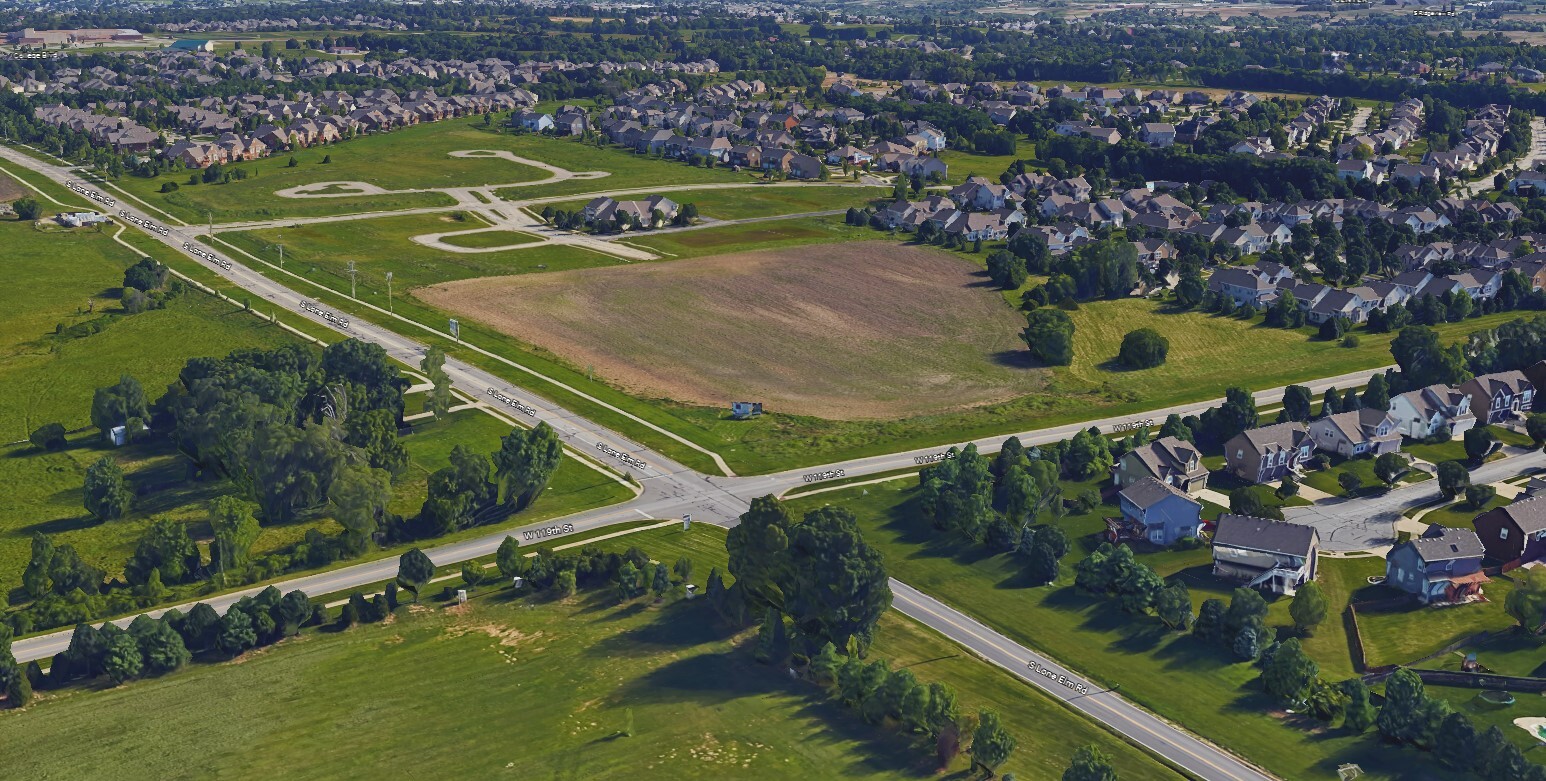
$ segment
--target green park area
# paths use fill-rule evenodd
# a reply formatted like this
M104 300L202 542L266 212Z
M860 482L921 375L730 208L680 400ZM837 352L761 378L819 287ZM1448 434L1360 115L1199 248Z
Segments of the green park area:
M30 749L0 756L0 771L8 777L47 777L84 762L112 762L120 779L182 778L191 767L224 777L292 776L304 764L309 778L389 774L406 763L436 768L435 775L487 778L572 777L598 778L771 779L831 777L874 779L971 778L963 756L941 776L929 742L890 725L871 725L813 685L755 662L749 647L754 633L723 626L706 600L638 598L621 604L613 588L587 589L570 598L512 598L509 591L484 587L466 607L406 606L391 620L341 631L325 627L242 656L104 690L99 685L47 693L26 710L0 713L1 728ZM922 626L891 612L882 619L870 656L910 670L924 683L943 682L956 689L963 714L985 707L997 711L1019 746L1001 770L1026 778L1056 777L1078 745L1099 744L1125 778L1180 778L1174 772L1010 675L971 657ZM696 584L725 564L724 531L700 526L687 533L676 527L646 530L598 543L618 553L634 545L658 562L692 558ZM518 729L520 739L491 740L486 731L492 723ZM386 734L391 740L350 740L351 736ZM87 731L102 738L82 745L77 737ZM231 746L211 755L211 743Z
M873 187L858 187L841 183L819 184L752 184L742 187L719 187L697 190L671 190L660 193L678 204L694 204L701 217L717 220L735 220L846 209L850 207L864 207L890 195L889 189ZM549 204L556 210L575 212L583 208L588 201L578 200ZM645 196L618 196L622 199Z
M508 230L490 230L481 232L447 236L441 239L444 243L459 247L479 249L490 248L497 248L532 243L540 240L530 234Z
M937 530L919 516L917 480L903 479L792 500L797 512L831 503L855 512L867 542L881 551L891 575L968 613L1016 641L1038 649L1107 686L1118 686L1125 696L1286 778L1334 777L1338 764L1359 763L1370 778L1452 777L1434 769L1427 755L1384 747L1375 733L1358 735L1285 713L1261 687L1259 668L1189 634L1167 630L1156 617L1125 614L1110 600L1086 594L1073 586L1073 566L1095 548L1099 517L1118 512L1109 504L1059 520L1074 543L1055 584L1035 587L1026 573L1026 558L1016 553L997 553ZM1328 618L1302 642L1326 681L1337 682L1353 676L1348 640L1340 616L1349 599L1391 594L1368 585L1368 576L1383 573L1383 559L1321 559L1318 580L1328 600ZM1227 598L1233 585L1212 576L1210 551L1206 548L1139 552L1138 559L1168 580L1186 584L1195 608L1206 598ZM1401 625L1362 625L1366 642L1412 643L1392 651L1413 658L1437 651L1450 637L1427 629L1433 611L1407 611ZM1267 622L1283 638L1295 636L1286 598L1270 602ZM1489 619L1456 612L1461 635L1490 627ZM1078 484L1064 485L1064 495L1078 494Z

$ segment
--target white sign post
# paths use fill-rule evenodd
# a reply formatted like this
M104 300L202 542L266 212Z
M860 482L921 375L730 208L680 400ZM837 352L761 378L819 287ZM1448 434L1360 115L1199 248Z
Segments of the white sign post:
M466 605L468 598L467 590L463 589L459 589L457 592L458 605Z
M683 530L686 531L690 530L691 520L691 514L685 514L682 516Z

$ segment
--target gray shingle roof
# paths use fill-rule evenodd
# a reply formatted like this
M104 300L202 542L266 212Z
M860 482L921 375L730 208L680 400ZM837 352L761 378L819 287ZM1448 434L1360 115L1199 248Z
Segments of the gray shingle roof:
M1470 530L1430 525L1423 535L1409 542L1425 562L1431 562L1469 558L1481 558L1484 554L1484 548L1477 534Z
M1282 521L1225 513L1220 516L1213 540L1214 544L1304 557L1308 556L1318 536L1314 527Z
M1120 491L1120 495L1128 500L1141 509L1146 509L1171 496L1178 496L1194 504L1198 504L1195 500L1175 488L1152 477L1146 477Z

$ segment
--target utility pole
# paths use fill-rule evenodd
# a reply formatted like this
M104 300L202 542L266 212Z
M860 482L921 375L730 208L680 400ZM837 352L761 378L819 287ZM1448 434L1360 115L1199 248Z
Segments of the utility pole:
M389 296L389 312L393 312L392 295L392 288L393 272L389 271L385 273L385 279L387 283Z
M208 222L208 236L211 240L211 243L213 243L212 211L206 211L206 214Z
M282 271L283 267L283 243L276 245L278 246L279 260L279 267Z
M351 281L351 298L355 297L356 270L355 266L355 262L351 260L348 263L348 271Z

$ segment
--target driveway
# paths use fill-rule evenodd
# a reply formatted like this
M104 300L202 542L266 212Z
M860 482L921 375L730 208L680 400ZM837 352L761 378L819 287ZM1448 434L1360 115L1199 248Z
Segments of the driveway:
M1318 530L1323 548L1332 552L1375 551L1396 544L1396 525L1407 510L1437 501L1441 498L1436 478L1418 483L1402 486L1383 493L1355 499L1336 498L1306 507L1284 508L1284 517L1289 521L1313 526ZM1546 468L1546 451L1518 448L1504 448L1509 457L1485 464L1471 471L1472 484L1496 483L1534 469Z

